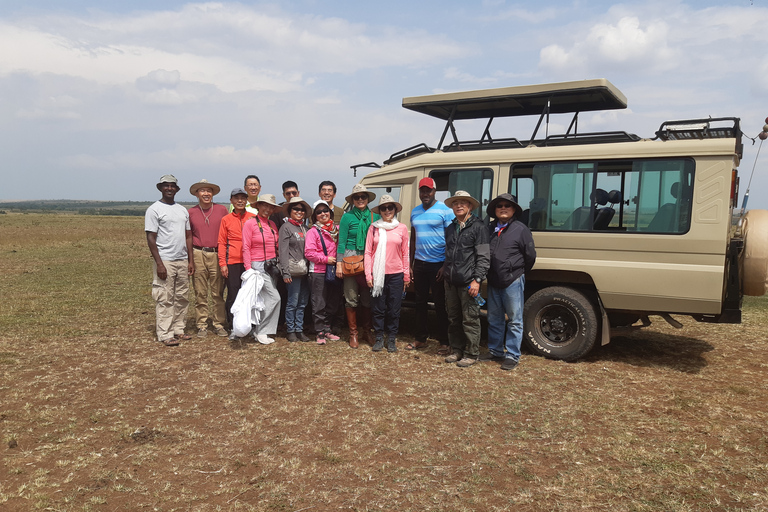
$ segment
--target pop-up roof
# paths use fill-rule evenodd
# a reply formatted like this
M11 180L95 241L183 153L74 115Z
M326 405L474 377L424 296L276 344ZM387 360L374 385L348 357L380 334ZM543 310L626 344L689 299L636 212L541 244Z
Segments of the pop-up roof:
M615 86L605 79L588 80L461 92L404 98L402 107L445 120L454 120L533 115L539 116L548 109L548 113L575 113L588 111L622 109L627 108L627 99Z

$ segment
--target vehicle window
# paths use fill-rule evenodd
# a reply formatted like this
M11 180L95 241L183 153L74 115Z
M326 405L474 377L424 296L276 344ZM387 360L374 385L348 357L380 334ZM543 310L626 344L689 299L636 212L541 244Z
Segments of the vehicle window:
M455 194L456 190L463 190L468 192L471 196L480 201L480 207L474 210L473 213L483 219L487 216L485 211L487 204L491 201L492 181L493 173L491 169L456 169L433 171L429 173L429 176L434 179L437 187L436 198L442 201Z
M619 231L680 234L687 232L690 226L690 219L694 163L690 158L669 159L541 163L512 165L509 193L516 191L530 203L521 205L525 210L523 218L532 230L575 231Z

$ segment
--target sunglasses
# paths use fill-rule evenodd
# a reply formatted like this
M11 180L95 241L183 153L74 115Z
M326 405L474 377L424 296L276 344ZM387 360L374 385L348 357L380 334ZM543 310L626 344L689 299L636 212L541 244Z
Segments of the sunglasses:
M316 211L316 215L330 214L330 210L326 209L322 209L324 210L320 210Z
M302 207L293 207L292 206L291 211L299 211L303 213L304 212L304 208Z
M363 194L361 195L356 195L352 196L352 200L355 201L361 200L368 199L369 196L367 194Z
M500 203L496 205L496 208L510 209L514 207L513 206L511 203Z
M389 204L385 205L379 206L379 210L382 211L387 211L396 210L396 206L393 204Z

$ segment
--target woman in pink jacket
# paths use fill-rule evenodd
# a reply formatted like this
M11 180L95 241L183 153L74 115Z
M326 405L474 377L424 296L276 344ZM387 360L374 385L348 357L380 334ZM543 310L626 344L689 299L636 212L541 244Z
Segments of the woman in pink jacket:
M341 338L332 333L330 325L332 313L338 309L338 295L332 281L336 279L335 271L336 255L338 240L338 225L334 223L334 212L323 199L314 203L314 209L311 217L313 224L306 234L305 239L305 256L310 263L309 274L310 292L314 325L316 332L316 342L320 345L326 345L326 340L337 341Z
M395 341L399 326L400 312L403 292L410 281L409 262L409 237L407 228L396 219L396 214L402 210L402 206L389 195L383 195L378 206L373 208L373 212L378 214L382 217L373 223L368 231L365 250L364 263L367 284L372 290L372 317L376 340L372 351L381 351L384 346L384 337L387 333L387 352L397 352Z

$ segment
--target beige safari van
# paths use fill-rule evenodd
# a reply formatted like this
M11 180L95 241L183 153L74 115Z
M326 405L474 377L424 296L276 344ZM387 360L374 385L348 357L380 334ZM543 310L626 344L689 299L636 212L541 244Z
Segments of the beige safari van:
M352 168L374 168L360 180L380 197L385 191L401 202L404 208L401 220L408 223L410 210L419 204L417 185L421 177L433 177L441 200L465 189L482 202L474 213L485 219L487 203L500 193L511 192L525 210L521 219L533 232L538 258L526 281L525 342L536 354L569 361L585 356L597 343L608 344L612 330L648 326L652 315L660 316L673 325L682 325L670 315L684 315L703 322L740 323L742 295L764 295L768 270L768 211L749 211L742 219L734 211L739 193L737 168L742 152L739 118L700 119L664 122L651 139L620 131L582 133L577 130L580 112L625 109L627 98L608 80L599 79L405 98L402 107L443 120L442 134L436 147L420 144L395 153L380 166L369 162ZM526 138L496 137L491 128L495 118L532 115L531 132ZM457 132L461 121L481 119L470 124L485 128L472 139L460 139ZM549 135L550 118L566 115L567 132Z

